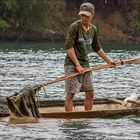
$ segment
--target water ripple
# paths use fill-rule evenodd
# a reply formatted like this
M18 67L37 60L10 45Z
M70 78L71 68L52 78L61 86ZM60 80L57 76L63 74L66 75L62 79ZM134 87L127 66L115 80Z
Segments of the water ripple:
M5 122L0 120L0 139L7 140L22 140L20 139L29 140L34 140L41 139L39 140L54 139L71 140L75 139L86 140L84 139L93 140L139 140L140 134L139 125L140 127L140 121L139 117L133 116L129 116L129 117L113 119L112 118L108 119L81 119L73 120L55 119L41 119L39 123L35 124L17 125L9 125ZM66 53L64 48L62 44L48 44L44 43L40 44L36 43L8 43L1 43L0 46L0 95L8 96L21 89L28 84L33 84L45 82L49 80L53 80L60 76L64 74L63 66ZM123 66L118 67L114 69L106 69L93 72L94 85L95 89L95 97L99 98L108 97L125 97L129 95L134 92L140 94L139 80L140 78L140 70L139 63ZM119 61L121 55L123 59L127 59L140 56L140 47L134 46L119 46L113 46L111 44L110 48L106 47L105 52L111 57L117 61ZM64 81L58 83L46 86L47 100L56 99L64 99L65 95L64 92ZM90 64L95 66L104 63L103 60L94 53L89 53L90 60ZM78 93L75 98L84 98L84 93ZM46 99L42 90L40 93L41 99Z

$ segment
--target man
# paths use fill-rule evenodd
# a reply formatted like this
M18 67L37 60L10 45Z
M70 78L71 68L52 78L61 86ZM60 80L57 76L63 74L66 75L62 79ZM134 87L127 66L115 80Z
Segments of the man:
M94 91L92 77L92 72L84 72L84 68L89 67L88 53L90 48L91 48L101 57L109 64L110 64L115 67L115 62L110 59L104 52L101 47L97 38L97 31L96 27L92 24L91 23L92 19L94 16L94 6L90 3L83 3L80 7L80 13L79 11L80 20L76 21L70 25L68 33L66 39L66 43L67 55L65 61L65 73L71 73L77 71L80 75L76 77L68 79L65 82L66 99L65 100L65 110L68 111L72 111L73 107L73 100L75 93L81 92L79 91L85 92L85 101L84 106L86 111L91 110L92 110L93 104Z

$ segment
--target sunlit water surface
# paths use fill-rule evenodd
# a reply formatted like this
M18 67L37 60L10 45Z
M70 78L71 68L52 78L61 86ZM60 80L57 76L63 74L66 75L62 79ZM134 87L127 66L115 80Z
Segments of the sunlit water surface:
M63 66L66 53L64 46L64 43L14 43L8 42L6 43L0 43L0 95L7 96L11 95L15 92L18 91L28 84L33 85L39 83L46 82L49 80L54 80L58 77L62 76L64 72ZM0 120L0 139L10 140L15 139L25 139L29 140L36 139L43 139L41 140L50 139L77 139L120 140L140 140L140 121L139 117L133 116L128 116L128 117L112 119L79 119L75 120L53 119L41 119L39 123L27 125L28 124L20 125L8 125L4 120ZM108 69L100 70L93 72L94 83L95 91L95 98L120 97L126 97L135 92L140 95L139 78L140 80L140 68L139 63L135 63L130 65L121 66L114 69ZM124 45L124 46L117 44L107 44L102 47L108 55L115 60L118 61L121 59L128 59L138 57L140 56L140 45ZM64 81L55 84L49 85L45 88L47 93L47 99L42 89L40 92L40 97L42 100L61 99L65 99L64 86ZM97 54L93 52L89 54L90 64L93 66L105 64L103 60L99 58ZM75 96L75 99L84 98L84 93L80 93Z

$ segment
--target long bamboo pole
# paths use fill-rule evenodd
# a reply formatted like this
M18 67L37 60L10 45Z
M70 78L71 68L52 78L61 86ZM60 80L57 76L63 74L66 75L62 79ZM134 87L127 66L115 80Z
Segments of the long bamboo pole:
M71 78L75 76L78 76L80 74L78 72L74 72L76 73L67 74L58 78L57 78L54 80L50 80L44 83L39 84L40 86L41 87L46 86L50 84L56 83L60 81L67 80L65 79ZM138 62L140 62L140 57L138 58L134 58L125 60L121 61L123 60L116 62L116 67L119 66L123 65L130 64ZM85 72L88 72L107 68L112 68L113 65L108 64L104 64L102 65L94 67L86 68L85 67Z

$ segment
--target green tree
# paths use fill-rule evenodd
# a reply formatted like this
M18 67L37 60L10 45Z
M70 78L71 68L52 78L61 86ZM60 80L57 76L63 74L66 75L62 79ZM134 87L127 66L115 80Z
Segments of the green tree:
M34 32L50 31L54 32L58 30L59 25L60 25L64 22L62 16L63 18L63 12L65 4L64 0L55 0L55 2L53 2L53 0L12 0L2 0L0 3L0 18L6 21L11 25L11 29L19 31L23 34L24 33L33 31Z

